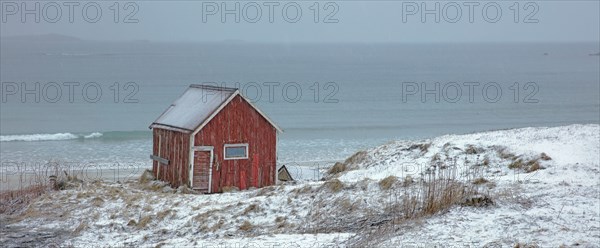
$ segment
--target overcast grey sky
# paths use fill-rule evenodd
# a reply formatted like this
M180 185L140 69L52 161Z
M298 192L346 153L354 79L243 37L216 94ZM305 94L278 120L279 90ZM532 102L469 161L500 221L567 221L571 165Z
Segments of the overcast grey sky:
M470 42L545 41L554 42L577 41L600 41L600 1L543 1L533 2L519 1L516 6L514 1L471 1L467 2L421 1L319 1L317 6L314 1L277 2L273 1L206 1L202 2L182 1L121 2L116 7L113 1L71 1L67 2L29 1L23 6L23 2L2 0L2 19L0 33L2 37L20 35L55 33L93 40L205 41L237 40L265 42ZM101 15L96 15L97 8L101 9ZM131 21L138 23L124 23L124 19ZM301 15L296 15L297 9L301 10ZM222 13L227 13L223 23ZM256 15L259 8L262 15ZM423 7L430 11L424 13ZM40 5L36 10L35 2ZM223 7L230 11L224 12Z

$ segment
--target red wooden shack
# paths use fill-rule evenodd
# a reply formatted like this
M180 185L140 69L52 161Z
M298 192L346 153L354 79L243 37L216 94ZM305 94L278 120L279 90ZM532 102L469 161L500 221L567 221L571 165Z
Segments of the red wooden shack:
M222 192L225 187L235 187L242 189L272 185L276 183L276 151L277 133L283 131L262 112L240 93L239 89L204 85L192 85L164 112L150 126L153 132L153 150L152 155L154 176L160 180L169 182L173 188L185 185L197 191L205 193Z

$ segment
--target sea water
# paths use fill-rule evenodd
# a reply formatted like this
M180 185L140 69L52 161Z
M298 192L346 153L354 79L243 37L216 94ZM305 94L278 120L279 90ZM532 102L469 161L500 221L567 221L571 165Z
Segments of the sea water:
M537 126L555 126L576 123L600 123L600 56L590 55L599 51L598 43L575 43L369 44L265 44L240 42L208 43L173 43L66 41L58 42L5 40L1 42L0 77L2 84L2 101L0 111L0 153L3 168L18 164L28 166L55 161L76 165L91 164L101 167L127 166L150 167L151 132L147 127L193 82L241 88L243 93L285 131L278 136L278 163L305 162L321 165L346 158L355 152L399 139L418 139L447 134L456 134L498 129Z

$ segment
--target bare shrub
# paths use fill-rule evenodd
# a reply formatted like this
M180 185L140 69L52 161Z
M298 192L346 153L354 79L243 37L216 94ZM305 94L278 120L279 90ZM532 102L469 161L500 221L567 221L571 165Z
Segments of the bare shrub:
M402 200L401 208L405 219L412 219L430 215L449 209L450 207L464 203L465 198L478 194L475 187L464 184L456 179L456 167L450 167L447 169L441 169L429 171L420 182L413 187L406 187Z
M396 176L389 176L379 181L379 185L382 190L387 190L391 188L398 180Z

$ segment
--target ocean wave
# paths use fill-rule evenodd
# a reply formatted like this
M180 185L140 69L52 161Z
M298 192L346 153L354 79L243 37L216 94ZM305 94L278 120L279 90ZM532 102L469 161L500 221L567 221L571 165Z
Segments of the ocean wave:
M93 138L97 138L102 136L104 134L97 132L86 135L78 135L71 133L66 133L44 134L35 134L13 135L0 135L0 142L23 141L51 141L70 140L82 138L86 139Z
M104 134L97 132L93 132L95 133L92 133L88 135L87 135L83 137L87 139L92 138L97 138L102 136Z

